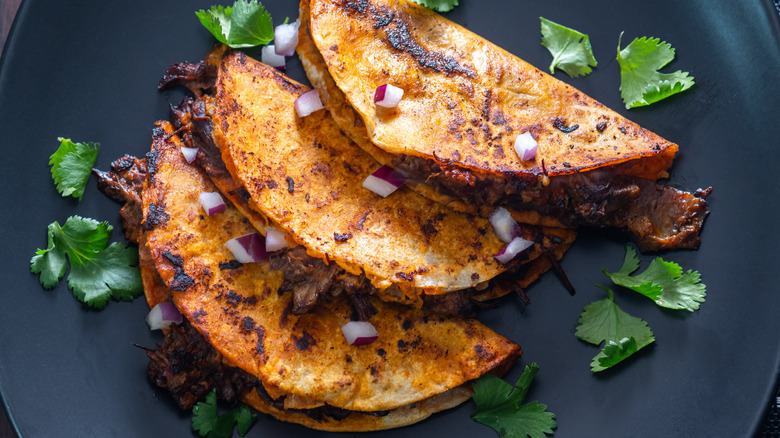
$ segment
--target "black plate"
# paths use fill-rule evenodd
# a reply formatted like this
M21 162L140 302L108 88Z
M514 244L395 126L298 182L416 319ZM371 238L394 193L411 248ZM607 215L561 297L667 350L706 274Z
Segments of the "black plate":
M629 436L745 436L755 431L775 389L780 361L780 296L776 287L778 232L778 173L777 106L780 101L780 33L774 6L768 1L697 0L532 2L464 0L448 17L545 70L551 57L540 44L539 15L589 34L600 66L589 77L572 79L559 72L556 76L648 128L680 144L681 151L673 169L672 182L690 189L714 185L701 250L668 252L663 256L701 273L708 287L706 304L697 313L667 311L628 291L616 291L616 298L625 311L648 321L658 341L629 362L597 376L590 373L589 364L597 349L576 339L573 333L583 306L604 296L593 284L610 284L600 269L618 269L623 257L624 239L601 233L583 233L562 263L579 292L570 298L552 273L528 290L533 304L526 309L511 299L499 309L483 313L480 319L524 346L525 355L506 379L516 380L523 365L534 360L542 367L528 397L546 403L558 421L557 437ZM122 238L117 205L98 192L93 178L81 203L57 195L46 164L60 136L103 143L96 167L105 169L122 153L142 154L149 148L153 121L167 117L169 103L179 101L183 92L157 93L155 85L167 66L175 61L197 61L212 47L212 37L198 22L192 11L210 6L211 2L141 0L108 2L24 0L0 68L0 143L2 147L3 286L0 295L0 386L11 420L24 438L60 436L189 436L189 415L177 411L170 399L147 382L145 354L132 345L154 346L161 336L146 329L144 300L127 303L112 302L103 311L93 311L78 303L63 285L45 292L29 272L28 261L38 247L46 247L46 226L76 213L115 224L114 240ZM674 45L678 56L668 70L687 70L697 79L694 89L647 108L625 111L619 97L619 69L614 57L621 31L624 45L635 37L656 36ZM474 404L470 402L407 429L377 433L372 436L496 436L493 431L469 419ZM327 436L261 416L249 436ZM277 23L298 13L295 1L265 1ZM304 79L297 58L289 61L294 78Z

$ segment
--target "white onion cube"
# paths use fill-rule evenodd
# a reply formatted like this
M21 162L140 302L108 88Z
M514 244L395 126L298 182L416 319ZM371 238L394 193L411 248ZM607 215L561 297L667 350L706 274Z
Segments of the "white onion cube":
M284 70L286 65L285 62L285 57L276 53L274 45L267 45L262 48L261 53L261 60L263 63L275 68L282 70Z
M151 330L167 329L173 324L180 324L183 320L183 316L173 304L169 302L163 302L157 304L151 309L146 318L146 321Z
M519 226L515 220L514 220L509 211L502 207L498 207L489 215L489 220L497 237L504 242L510 242L515 238L519 231Z
M186 162L190 164L195 160L197 156L198 148L182 147L180 149L184 157Z
M524 239L518 236L513 239L498 255L494 256L497 260L504 264L509 263L513 259L520 253L532 246L535 242L528 240Z
M293 23L283 24L276 27L274 31L274 40L275 54L283 56L292 56L295 52L298 42L298 35L300 23L298 19Z
M345 338L350 345L364 345L375 341L379 335L375 328L370 322L364 321L350 321L342 326L342 332Z
M534 139L530 132L525 132L517 137L515 141L514 146L516 152L519 158L523 161L527 161L535 158L538 148L538 143Z
M250 233L239 237L228 240L225 245L232 253L236 260L241 263L253 263L268 258L268 254L265 250L265 243L263 237L257 233Z
M215 214L223 213L226 209L226 205L220 194L217 192L201 192L199 196L199 202L209 217Z
M403 185L406 180L405 176L391 167L386 165L383 165L366 178L363 183L362 186L383 197L386 197Z
M388 108L392 108L397 107L403 97L404 91L403 89L396 87L390 84L383 84L375 89L374 101L376 105Z
M276 229L272 228L267 228L266 230L265 243L266 247L265 248L267 252L273 252L288 247L288 244L285 238L285 233Z
M303 94L296 99L294 103L295 110L299 117L305 117L316 111L324 108L317 89L314 89Z

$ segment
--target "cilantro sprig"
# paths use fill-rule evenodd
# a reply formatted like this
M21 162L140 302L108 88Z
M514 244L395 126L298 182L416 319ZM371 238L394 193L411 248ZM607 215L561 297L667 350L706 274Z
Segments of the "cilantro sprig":
M227 412L221 415L218 414L217 404L216 391L212 390L206 397L205 401L199 402L193 407L192 427L201 437L216 438L230 438L233 434L234 426L237 426L238 432L240 436L245 436L248 431L256 420L257 415L252 413L248 406L242 405Z
M617 57L621 72L621 96L627 109L649 105L691 88L694 84L694 79L688 72L678 71L671 73L660 73L659 70L673 60L675 56L675 51L669 43L659 41L661 39L644 37L634 39L629 45L621 49L622 33L618 42Z
M612 290L601 287L608 293L608 297L602 300L591 303L585 307L580 316L579 322L574 335L584 341L596 345L604 343L602 349L593 359L591 363L591 371L596 372L602 371L626 359L655 340L652 330L644 320L630 315L619 308L614 299Z
M656 340L647 322L639 318L629 315L617 306L612 290L598 285L608 293L608 298L588 304L581 314L575 334L581 340L596 345L603 345L602 350L593 359L590 366L593 372L602 371L621 362ZM684 273L677 263L666 261L657 256L643 272L632 276L640 264L636 248L627 244L623 265L617 272L611 273L604 269L602 270L615 284L637 292L650 298L658 305L666 308L693 311L698 309L705 299L706 289L698 272L690 270Z
M107 246L113 227L108 223L78 216L70 216L62 226L56 221L48 226L48 248L38 249L30 261L32 274L40 274L39 280L44 289L51 289L59 283L66 273L70 261L70 272L68 276L68 285L76 299L94 308L103 308L111 298L125 301L129 301L141 295L143 291L140 273L137 267L138 259L137 251L127 247L124 243L115 242Z
M639 259L635 248L627 244L625 257L622 267L617 272L611 273L604 268L603 272L616 284L643 294L660 306L672 309L683 309L693 312L705 301L706 291L706 286L701 283L701 277L698 272L689 270L685 274L677 263L665 261L660 257L656 257L650 264L645 271L634 276L629 275L639 268Z
M597 67L597 62L594 56L588 35L541 17L542 45L548 49L554 58L549 66L551 74L555 73L556 67L566 73L571 77L576 77L586 75L592 72L591 67Z
M274 29L270 13L266 11L262 3L256 0L236 0L232 6L224 7L220 5L211 6L208 11L199 10L196 14L202 25L211 32L218 41L232 48L242 48L266 45L274 39Z
M101 144L92 142L76 143L66 138L58 138L60 145L56 152L50 156L51 173L58 191L63 197L72 196L81 200L92 169L96 161Z
M547 406L536 401L523 404L531 383L539 368L535 362L526 366L522 374L515 385L510 384L490 373L484 375L475 381L473 385L473 399L476 405L476 409L471 416L475 421L493 428L501 438L543 438L547 434L552 434L557 424L554 420L554 414L546 411Z
M459 4L458 0L411 0L414 2L430 9L440 12L446 12L450 11Z

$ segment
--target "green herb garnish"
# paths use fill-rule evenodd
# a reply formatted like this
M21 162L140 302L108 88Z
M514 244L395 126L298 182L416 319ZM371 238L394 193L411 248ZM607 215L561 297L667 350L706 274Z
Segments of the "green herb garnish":
M592 71L591 67L596 67L597 63L589 40L589 36L541 17L542 45L549 50L553 57L550 67L550 72L554 75L556 67L565 72L571 77L576 77L588 74Z
M46 290L56 286L66 273L68 261L70 262L70 272L68 276L68 286L78 300L94 308L103 308L111 298L128 301L142 295L143 289L139 270L136 266L138 262L137 251L127 247L124 243L116 242L106 247L113 228L110 224L78 216L70 216L62 227L57 221L48 226L48 249L38 249L30 261L32 274L40 274L39 281Z
M604 268L603 272L616 284L638 292L653 300L660 306L673 309L684 309L692 312L698 309L701 303L705 302L706 286L702 284L700 274L696 271L688 270L685 274L677 263L664 261L661 257L655 258L650 264L645 271L634 276L629 275L639 268L639 259L635 248L627 244L623 265L618 272L609 273Z
M456 6L458 6L458 0L411 0L414 2L430 9L440 12L447 12L451 10Z
M91 142L79 143L74 143L70 139L58 138L60 145L56 152L50 156L51 173L59 193L63 196L71 196L82 200L85 188L98 154L100 144Z
M212 390L206 397L205 401L197 403L193 408L192 427L201 437L216 438L229 438L233 435L234 425L237 426L239 435L244 437L256 420L256 414L251 413L250 409L246 405L242 405L227 412L219 416L217 409L216 391Z
M627 46L621 50L622 33L619 41L617 58L621 71L621 79L620 92L626 108L632 108L649 105L688 89L694 85L694 78L686 72L678 71L666 74L657 72L674 59L675 51L670 44L661 41L657 38L649 38L645 37L635 39Z
M196 14L203 26L207 28L220 42L232 48L244 48L267 44L274 39L274 30L271 17L262 4L255 0L236 0L232 7L212 6L209 11L199 10Z
M492 428L503 438L544 438L545 434L553 434L552 429L558 426L554 420L554 414L546 411L546 406L536 401L523 404L528 389L539 367L535 362L526 366L515 386L510 384L490 373L484 375L475 381L473 385L473 399L477 407L470 417L476 421Z
M579 318L579 325L576 329L575 334L581 340L596 345L604 344L600 353L594 357L591 363L591 371L596 372L605 370L627 358L655 340L653 333L645 321L639 318L631 316L620 309L614 300L613 293L610 289L601 287L608 293L608 297L602 300L591 303L585 307Z

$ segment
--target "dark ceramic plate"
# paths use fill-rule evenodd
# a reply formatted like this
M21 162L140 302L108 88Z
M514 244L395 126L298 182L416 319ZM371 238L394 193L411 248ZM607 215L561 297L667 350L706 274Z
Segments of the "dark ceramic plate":
M542 367L528 396L545 403L558 420L557 437L631 436L746 436L755 432L775 390L780 360L780 294L777 289L779 151L777 109L780 98L780 32L774 7L769 1L691 0L623 1L465 1L446 16L543 69L551 58L540 42L540 15L589 34L599 65L589 77L572 79L559 72L556 76L681 146L670 181L687 189L714 186L700 250L667 252L663 256L700 272L707 287L707 302L695 313L660 309L647 299L627 291L615 292L622 309L646 320L655 332L656 343L616 369L594 376L588 366L597 349L573 336L582 307L605 296L594 284L610 284L600 269L618 270L624 254L625 239L599 232L583 232L562 263L579 293L569 296L552 273L528 290L532 304L525 309L513 299L480 316L483 321L523 345L525 354L506 379L515 381L525 363L536 362ZM161 336L148 330L144 319L147 309L142 299L129 303L112 302L99 312L79 304L63 285L46 292L29 271L29 260L37 248L46 246L46 225L76 214L114 223L114 240L122 239L117 205L97 191L93 177L82 202L59 197L50 177L47 161L60 136L103 144L96 166L103 169L124 153L142 155L150 146L152 122L168 116L168 104L182 99L182 92L157 93L155 84L171 62L199 60L212 47L212 37L199 23L192 11L211 6L211 2L141 0L108 2L24 0L0 65L0 141L2 145L2 290L0 302L0 389L12 422L23 438L62 436L82 437L190 436L190 418L146 380L146 355L132 344L153 346ZM655 36L671 43L678 57L666 71L684 69L697 78L695 88L645 109L624 110L619 94L619 70L615 57L621 31L624 45L636 37ZM472 401L409 428L378 433L371 436L496 436L493 431L471 420ZM249 436L327 436L261 416ZM295 1L265 1L277 23L298 13ZM305 81L297 59L290 60L292 77ZM653 257L642 255L643 267Z

